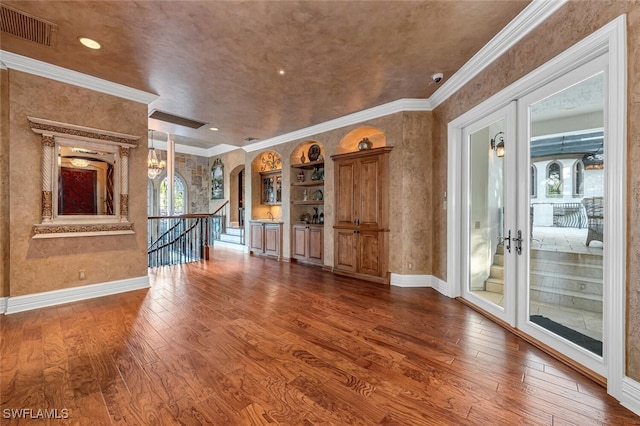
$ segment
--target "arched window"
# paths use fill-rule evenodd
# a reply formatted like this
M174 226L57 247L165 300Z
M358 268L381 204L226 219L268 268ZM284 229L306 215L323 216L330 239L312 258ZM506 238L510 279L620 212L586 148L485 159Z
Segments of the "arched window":
M148 216L154 216L154 190L153 181L150 179L148 179L148 197L147 210Z
M174 176L174 209L173 214L176 215L187 214L187 186L185 181L177 172ZM160 215L168 215L168 196L167 198L168 182L166 175L162 180L159 187L159 203Z
M563 195L563 186L562 173L563 167L561 163L557 161L553 161L547 166L546 181L546 194L548 198L561 198Z
M577 198L584 196L584 165L581 160L577 160L574 164L573 169L573 196Z
M531 165L530 188L530 194L531 198L537 198L537 169L535 165Z

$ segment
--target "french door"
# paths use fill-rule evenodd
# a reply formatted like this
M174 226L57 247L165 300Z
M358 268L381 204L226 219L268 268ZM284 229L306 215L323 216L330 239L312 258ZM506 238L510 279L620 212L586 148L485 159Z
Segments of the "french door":
M468 174L463 183L462 193L466 194L467 206L462 211L462 218L466 257L464 277L465 282L461 296L496 317L514 326L516 317L515 258L510 255L514 249L516 203L516 187L514 179L509 177L515 175L515 145L516 103L513 103L463 129L463 156Z
M462 202L461 215L463 248L462 297L487 312L598 374L606 377L604 324L607 290L604 285L604 249L607 193L605 189L606 151L605 122L606 62L599 57L461 129L462 131L462 170L467 170L462 182Z

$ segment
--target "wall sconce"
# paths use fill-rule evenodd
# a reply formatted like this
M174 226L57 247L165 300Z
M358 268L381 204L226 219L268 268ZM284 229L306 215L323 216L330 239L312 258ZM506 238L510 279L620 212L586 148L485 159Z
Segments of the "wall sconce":
M491 143L491 149L496 152L496 156L500 158L504 157L505 152L504 141L504 132L500 131L502 132L497 133L491 140L490 145Z

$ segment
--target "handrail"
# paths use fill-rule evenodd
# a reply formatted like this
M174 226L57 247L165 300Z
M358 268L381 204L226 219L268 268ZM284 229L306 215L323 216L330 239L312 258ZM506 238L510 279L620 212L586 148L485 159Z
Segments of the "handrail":
M212 213L203 213L199 214L185 214L181 215L165 216L148 216L148 219L173 219L194 218L206 218L214 214Z
M227 205L229 204L229 200L226 200L221 206L212 213L211 214L211 215L215 215L216 214L221 210Z
M181 234L172 240L162 245L150 250L148 250L148 254L151 254L161 249L169 246L173 244L181 239L189 232L197 226L199 225L199 221L194 221L192 225L188 228L182 231ZM179 223L179 222L172 228L172 229L176 227Z

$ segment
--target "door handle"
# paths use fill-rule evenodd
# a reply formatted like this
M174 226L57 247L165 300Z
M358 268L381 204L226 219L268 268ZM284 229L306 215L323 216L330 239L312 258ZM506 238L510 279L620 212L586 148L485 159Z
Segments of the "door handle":
M513 239L516 243L516 251L518 255L521 255L522 253L522 240L523 242L522 236L522 232L523 231L519 230L517 232L517 238Z
M503 243L506 241L505 249L506 248L510 254L511 252L511 232L509 229L508 234L508 236L506 237L498 237L499 241L499 245L501 243Z

